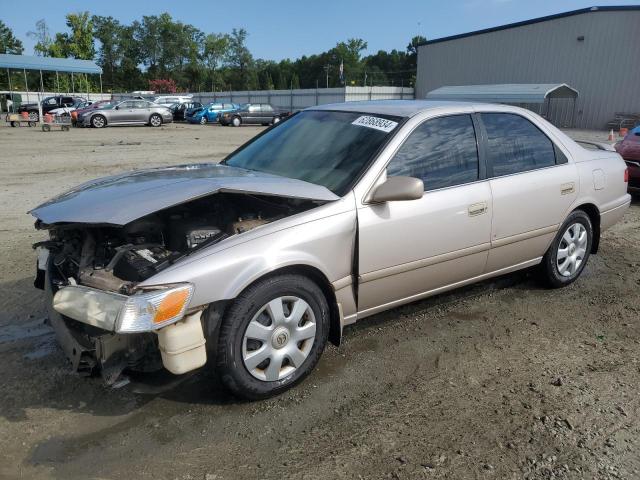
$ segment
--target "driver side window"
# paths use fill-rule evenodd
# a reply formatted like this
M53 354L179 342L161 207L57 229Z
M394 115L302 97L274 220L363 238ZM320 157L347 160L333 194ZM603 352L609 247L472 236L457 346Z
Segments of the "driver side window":
M422 179L426 191L473 182L479 179L479 160L475 130L471 116L464 114L436 118L425 121L412 132L401 146L387 167L387 176L407 176Z

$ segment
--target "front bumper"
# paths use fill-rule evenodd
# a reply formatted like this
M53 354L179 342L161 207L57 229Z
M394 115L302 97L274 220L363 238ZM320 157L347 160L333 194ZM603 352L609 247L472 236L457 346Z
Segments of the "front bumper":
M55 333L57 341L72 364L73 371L85 376L89 376L99 372L107 385L115 384L125 368L133 368L137 370L152 371L162 369L162 363L156 335L151 333L131 334L115 334L110 331L76 321L63 315L54 309L54 299L56 287L54 283L54 276L49 265L46 270L44 283L45 297L49 321Z

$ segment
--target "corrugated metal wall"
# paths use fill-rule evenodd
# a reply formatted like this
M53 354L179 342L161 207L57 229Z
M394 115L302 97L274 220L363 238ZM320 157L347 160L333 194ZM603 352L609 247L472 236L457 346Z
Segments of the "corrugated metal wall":
M391 99L413 99L414 95L413 88L391 87L354 87L348 86L343 88L332 88L277 90L236 91L230 92L202 92L193 94L194 100L206 103L217 101L237 103L269 103L278 108L293 110L303 109L311 106L349 101Z
M430 44L419 47L416 98L424 98L427 92L445 85L497 84L506 83L566 83L579 91L575 114L575 127L603 129L616 112L640 112L640 11L596 11L523 26ZM573 103L553 100L550 111L551 119L557 124L569 122ZM584 41L577 41L578 36L584 36Z

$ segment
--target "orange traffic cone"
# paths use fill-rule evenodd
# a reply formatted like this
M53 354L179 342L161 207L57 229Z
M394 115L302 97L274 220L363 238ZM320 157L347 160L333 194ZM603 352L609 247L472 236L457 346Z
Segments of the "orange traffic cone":
M625 137L628 133L628 128L620 128L619 133L619 137L621 138Z
M611 129L608 137L608 141L614 141L615 139L614 133L613 129Z

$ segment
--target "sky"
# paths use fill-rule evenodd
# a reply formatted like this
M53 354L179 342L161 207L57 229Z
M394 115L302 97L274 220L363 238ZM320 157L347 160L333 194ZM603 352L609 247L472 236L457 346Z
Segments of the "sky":
M33 54L34 41L27 36L39 19L45 19L52 33L66 31L65 14L87 10L93 14L115 17L124 24L147 15L156 15L166 11L176 19L193 25L205 32L230 32L232 28L245 28L249 33L247 44L254 57L279 61L284 58L295 58L328 50L338 42L351 38L363 38L368 44L367 54L380 50L405 49L411 37L419 34L432 39L592 6L592 2L577 0L463 0L447 1L424 0L380 1L325 0L321 2L306 2L302 0L243 0L239 1L197 0L178 1L174 0L62 0L29 0L22 4L15 0L0 0L1 18L23 42L26 54ZM632 5L640 2L620 0L615 1L595 0L595 5Z

